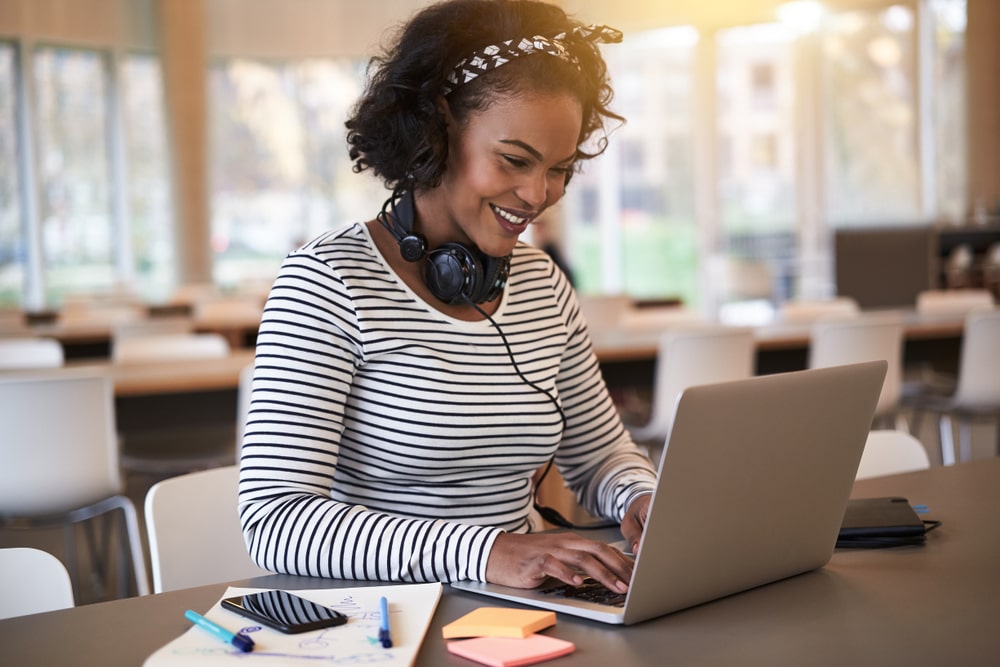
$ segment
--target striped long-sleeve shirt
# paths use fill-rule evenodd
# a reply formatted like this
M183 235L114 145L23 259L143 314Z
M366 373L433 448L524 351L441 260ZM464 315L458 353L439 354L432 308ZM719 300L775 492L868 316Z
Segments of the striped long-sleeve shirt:
M421 300L400 280L377 251L363 223L325 234L287 256L268 298L258 335L251 402L242 446L239 497L241 521L252 558L266 569L292 574L383 581L426 581L485 580L487 558L496 536L503 531L526 532L533 499L532 474L551 458L584 507L596 515L620 520L633 499L653 488L655 471L625 432L604 384L573 290L546 254L526 244L517 244L508 283L493 321L462 321L446 316Z

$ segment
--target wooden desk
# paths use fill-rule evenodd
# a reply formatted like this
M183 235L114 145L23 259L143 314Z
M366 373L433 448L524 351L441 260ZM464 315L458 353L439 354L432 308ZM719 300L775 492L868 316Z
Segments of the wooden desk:
M564 667L743 665L830 665L989 666L1000 664L1000 634L995 630L1000 613L1000 524L994 515L1000 504L1000 459L989 459L921 472L856 482L853 497L899 495L930 507L930 517L943 521L924 546L897 549L837 551L827 566L803 575L629 627L611 626L559 614L557 625L545 633L575 642L576 652L558 660ZM97 664L139 666L149 654L188 629L184 609L206 610L221 598L226 586L220 584L0 621L0 652L6 665ZM466 667L472 663L447 653L440 627L479 606L514 606L504 602L446 588L416 662L420 666ZM233 583L287 589L355 585L358 583L275 575Z
M612 329L594 330L592 341L607 382L612 388L630 386L652 386L660 330L640 330ZM941 372L957 373L957 364L965 318L955 317L923 317L908 311L904 316L904 366L926 364ZM807 323L786 324L775 323L755 328L756 355L755 374L763 374L800 370L807 367L811 325Z
M237 388L241 369L253 362L255 350L251 349L235 349L225 358L176 361L155 363L126 364L71 362L66 365L73 367L95 367L106 368L112 375L116 397L138 396L156 394L200 392L218 390L233 390Z
M33 335L54 338L62 342L67 360L106 359L111 356L111 342L115 325L108 323L69 323L47 322L32 325L29 332ZM193 331L219 333L227 339L234 350L254 347L260 319L243 318L234 320L224 319L217 319L192 322Z

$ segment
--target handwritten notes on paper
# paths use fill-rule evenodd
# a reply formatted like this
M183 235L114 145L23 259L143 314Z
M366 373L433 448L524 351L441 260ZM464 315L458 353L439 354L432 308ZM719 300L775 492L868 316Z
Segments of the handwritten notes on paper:
M349 617L348 624L301 634L285 634L255 624L250 620L224 609L217 603L203 615L234 632L243 632L256 643L253 653L243 653L196 628L188 625L183 617L178 618L178 629L189 628L186 632L151 655L143 667L155 667L242 664L249 660L255 665L315 664L318 660L327 665L379 664L389 666L408 666L413 664L442 592L441 583L430 583L331 589L294 590L297 595L338 610ZM380 616L380 598L387 597L393 641L393 648L383 648L379 642ZM230 587L223 598L262 590Z

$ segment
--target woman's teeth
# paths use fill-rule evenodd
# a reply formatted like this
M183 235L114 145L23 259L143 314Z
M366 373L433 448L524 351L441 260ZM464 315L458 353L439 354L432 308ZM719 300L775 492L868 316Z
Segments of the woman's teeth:
M504 219L516 225L522 225L528 222L529 218L517 216L503 209L493 206L494 212Z

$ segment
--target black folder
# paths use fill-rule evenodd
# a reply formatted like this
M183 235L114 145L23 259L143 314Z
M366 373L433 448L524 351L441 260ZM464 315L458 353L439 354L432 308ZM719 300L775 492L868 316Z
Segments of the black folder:
M846 509L836 546L840 548L873 548L920 544L924 543L928 527L910 505L906 498L898 497L851 499Z

